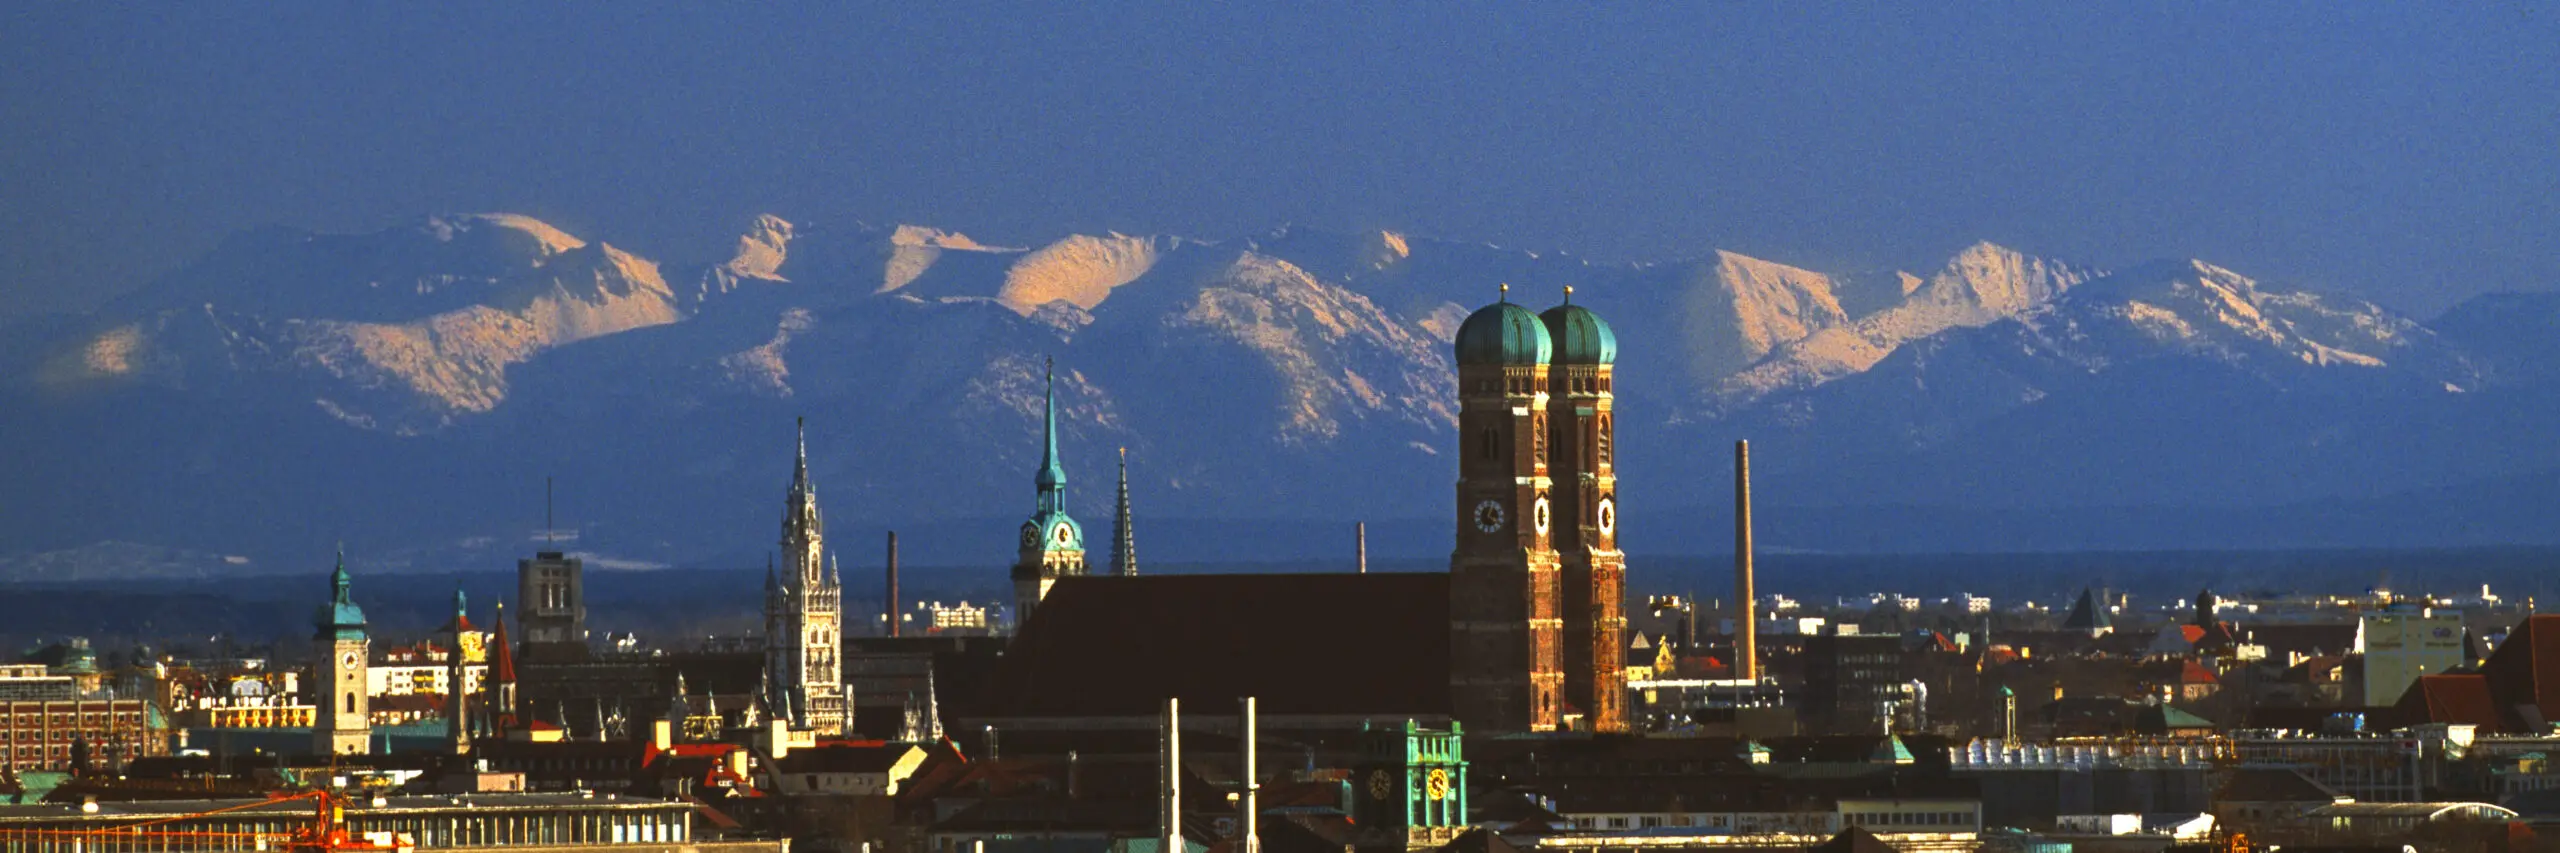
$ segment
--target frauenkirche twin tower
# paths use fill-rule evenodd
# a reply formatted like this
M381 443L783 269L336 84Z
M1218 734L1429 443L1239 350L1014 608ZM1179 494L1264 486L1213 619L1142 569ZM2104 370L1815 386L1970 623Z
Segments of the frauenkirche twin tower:
M1610 326L1570 300L1539 315L1510 302L1506 298L1467 317L1455 340L1460 400L1458 514L1450 584L1452 714L1471 727L1495 731L1553 730L1578 713L1589 731L1626 731L1623 637L1624 557L1617 544L1611 384L1616 345Z

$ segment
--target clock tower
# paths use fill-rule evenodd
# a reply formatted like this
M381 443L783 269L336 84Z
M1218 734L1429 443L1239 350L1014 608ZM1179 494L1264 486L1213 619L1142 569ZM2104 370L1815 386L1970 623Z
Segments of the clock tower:
M351 598L351 581L341 551L331 577L332 597L315 612L314 663L312 695L318 710L313 731L315 753L330 755L368 754L371 740L368 701L369 640L365 616Z
M1059 577L1085 575L1086 566L1080 526L1064 509L1066 476L1059 458L1054 387L1054 364L1048 366L1044 396L1044 457L1036 478L1037 496L1034 511L1020 529L1017 561L1010 572L1016 592L1014 622L1016 632L1029 622L1030 615Z
M1550 339L1538 315L1505 299L1466 318L1455 341L1460 396L1456 534L1451 564L1451 710L1467 726L1486 733L1554 730L1561 716L1563 701L1559 559L1551 540L1554 522L1547 442Z
M1570 303L1572 288L1565 288L1565 303L1540 315L1552 343L1547 408L1555 522L1554 543L1562 568L1563 663L1566 699L1585 713L1587 729L1598 732L1627 731L1625 672L1624 556L1617 543L1617 499L1614 469L1613 398L1614 334L1610 326L1584 307Z

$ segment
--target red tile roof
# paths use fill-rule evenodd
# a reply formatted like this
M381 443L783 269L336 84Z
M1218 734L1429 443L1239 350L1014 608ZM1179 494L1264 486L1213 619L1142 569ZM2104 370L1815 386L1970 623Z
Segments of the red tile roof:
M2179 678L2181 684L2219 684L2219 679L2215 674L2198 663L2191 660L2185 662L2181 670Z
M2493 731L2504 730L2506 726L2491 693L2489 679L2478 674L2422 675L2409 687L2391 713L2394 722L2401 726L2428 723L2470 724Z
M2496 707L2512 709L2527 705L2535 710L2540 720L2515 720L2518 728L2535 729L2560 716L2560 615L2534 615L2517 625L2480 669L2487 678Z

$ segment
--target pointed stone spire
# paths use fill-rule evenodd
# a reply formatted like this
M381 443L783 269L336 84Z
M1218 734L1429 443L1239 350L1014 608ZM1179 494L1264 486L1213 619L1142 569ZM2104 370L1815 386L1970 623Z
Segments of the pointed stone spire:
M1121 576L1133 576L1137 574L1129 486L1126 447L1120 449L1117 503L1114 525L1111 565L1114 573Z
M822 518L817 508L814 486L809 472L805 435L805 418L795 418L796 446L794 475L786 499L786 509L783 527L783 546L788 547L822 537L823 529Z

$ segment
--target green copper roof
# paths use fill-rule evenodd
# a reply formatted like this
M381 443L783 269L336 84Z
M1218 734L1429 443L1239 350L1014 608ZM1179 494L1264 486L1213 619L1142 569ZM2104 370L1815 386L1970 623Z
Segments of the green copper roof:
M1898 736L1888 735L1871 754L1870 761L1874 763L1907 764L1913 763L1914 756Z
M1039 539L1039 551L1084 551L1081 525L1062 510L1036 512L1026 524L1026 528L1035 531ZM1063 540L1056 532L1062 524L1068 531Z
M1566 303L1547 310L1540 317L1551 340L1553 350L1551 363L1560 365L1569 364L1608 365L1614 362L1616 343L1611 327L1586 308L1571 304L1569 287Z
M1503 301L1480 309L1472 314L1462 323L1455 340L1455 353L1460 365L1527 365L1548 363L1551 355L1550 339L1545 326L1538 316L1521 306Z
M362 609L353 602L351 596L351 578L344 566L342 550L331 576L332 600L316 609L314 619L315 627L322 636L333 635L344 638L359 638L363 636L366 620Z

